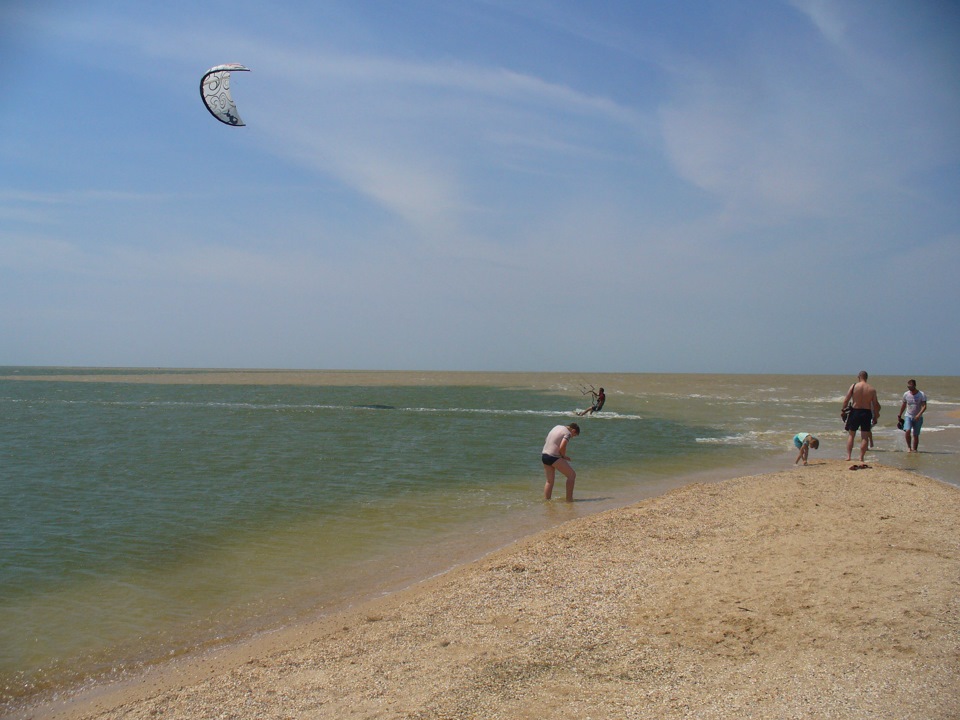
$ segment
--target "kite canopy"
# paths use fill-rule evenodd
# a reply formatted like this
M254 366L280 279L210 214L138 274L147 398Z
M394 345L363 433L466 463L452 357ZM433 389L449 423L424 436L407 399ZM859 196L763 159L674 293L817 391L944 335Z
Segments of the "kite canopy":
M238 71L250 71L247 67L234 63L215 66L209 69L203 76L200 83L200 91L204 104L212 115L223 123L234 126L243 126L244 122L239 117L236 106L230 94L230 73Z

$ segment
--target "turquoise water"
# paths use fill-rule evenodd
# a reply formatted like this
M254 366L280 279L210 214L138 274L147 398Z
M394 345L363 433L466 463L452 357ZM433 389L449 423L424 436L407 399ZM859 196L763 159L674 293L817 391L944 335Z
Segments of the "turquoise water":
M241 375L181 375L185 384L163 372L0 368L0 527L0 700L17 703L39 691L126 671L150 662L309 616L426 577L544 527L661 492L692 472L762 463L792 467L791 435L802 429L822 435L821 457L839 457L844 436L835 415L848 378L752 376L602 376L608 398L604 414L580 419L572 411L587 406L580 378L550 375L423 375L410 384L391 374L368 374L363 385L323 384L333 376L312 373L281 384L256 384ZM960 437L960 382L950 377L920 386L933 400L918 458L907 455L894 428L878 428L875 459L956 482ZM576 504L543 503L539 452L551 426L576 420L584 427L570 450L579 473ZM899 404L895 380L882 398L892 424ZM126 382L80 382L106 375Z

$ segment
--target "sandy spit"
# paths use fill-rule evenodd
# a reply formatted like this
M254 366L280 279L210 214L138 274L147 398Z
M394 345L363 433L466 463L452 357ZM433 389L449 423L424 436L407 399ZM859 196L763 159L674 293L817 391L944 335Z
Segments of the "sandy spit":
M109 383L176 385L214 384L227 385L362 386L429 386L438 385L485 386L493 384L508 387L524 386L537 387L555 382L569 381L569 375L560 373L487 372L452 371L366 371L332 370L186 370L165 371L158 369L150 373L142 373L134 369L121 372L112 372L99 368L89 368L97 371L90 374L78 374L74 368L65 368L61 374L38 375L5 375L0 377L3 381Z
M960 490L922 476L876 465L852 472L849 462L820 461L783 472L689 486L637 505L570 522L428 582L307 626L269 635L238 647L150 670L130 683L27 711L22 717L76 720L375 718L389 719L544 718L741 718L945 719L960 716Z

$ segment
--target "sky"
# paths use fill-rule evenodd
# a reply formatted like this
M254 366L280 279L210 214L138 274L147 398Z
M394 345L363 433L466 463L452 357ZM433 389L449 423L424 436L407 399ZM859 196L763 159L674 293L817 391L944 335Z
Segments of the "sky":
M960 374L960 4L950 0L426 0L116 1L7 0L0 4L0 365L146 367L617 372ZM202 106L198 82L208 67L234 61L251 69L232 76L232 94L246 127L221 125Z

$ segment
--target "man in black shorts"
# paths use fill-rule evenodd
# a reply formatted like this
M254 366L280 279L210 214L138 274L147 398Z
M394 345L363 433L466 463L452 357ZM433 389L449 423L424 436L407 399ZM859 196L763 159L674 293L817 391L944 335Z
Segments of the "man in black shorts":
M881 407L878 401L876 390L867 383L868 375L867 371L861 371L858 375L858 380L848 391L844 398L841 408L846 408L848 403L852 404L852 409L846 420L845 428L848 432L847 451L847 460L850 461L857 431L861 432L860 462L864 462L864 457L872 439L872 428L878 421Z

